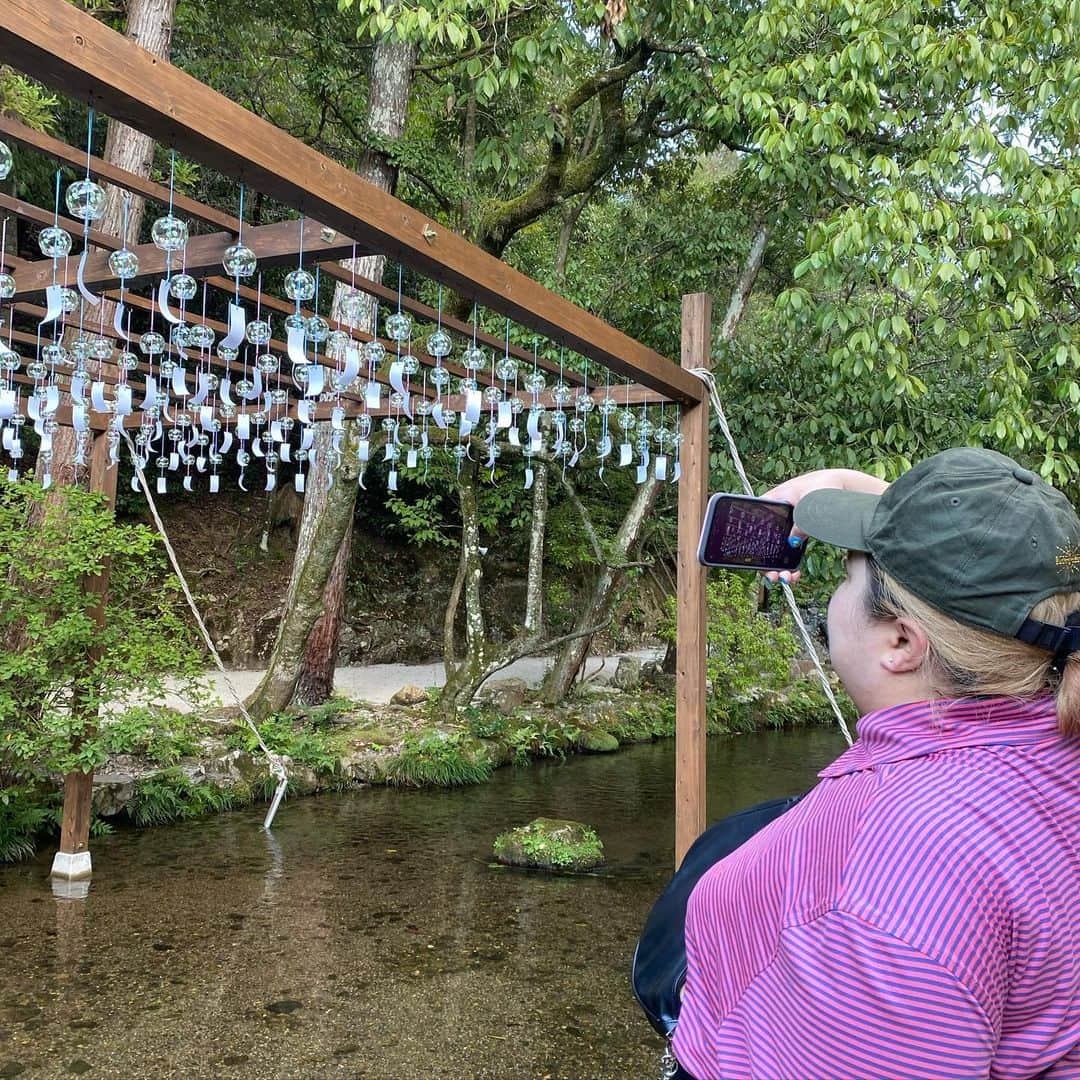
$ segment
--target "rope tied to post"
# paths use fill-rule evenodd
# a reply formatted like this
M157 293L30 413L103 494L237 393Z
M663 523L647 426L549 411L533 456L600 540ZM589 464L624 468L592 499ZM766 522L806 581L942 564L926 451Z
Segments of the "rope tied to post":
M799 634L816 671L826 697L836 717L839 727L849 747L853 741L829 680L794 597L793 592L789 583L781 581L780 585ZM744 491L748 496L755 497L755 493L745 471L738 449L727 420L712 371L703 367L686 369L705 384L719 427L725 438L733 463L742 483Z

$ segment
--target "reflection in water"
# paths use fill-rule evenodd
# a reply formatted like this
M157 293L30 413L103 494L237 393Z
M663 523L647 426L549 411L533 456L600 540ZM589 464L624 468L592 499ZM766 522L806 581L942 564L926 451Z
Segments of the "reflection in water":
M601 756L498 772L484 787L451 792L371 789L285 803L270 835L261 830L262 807L161 829L125 830L94 845L95 874L85 901L53 899L47 878L51 855L0 872L0 1075L59 1076L91 1066L93 1076L619 1078L655 1075L659 1045L633 1002L626 974L644 915L671 873L673 744L669 742ZM712 740L709 751L710 819L769 797L806 790L819 769L844 749L830 729ZM541 815L576 818L598 828L609 864L596 876L552 877L490 866L490 849L495 833Z

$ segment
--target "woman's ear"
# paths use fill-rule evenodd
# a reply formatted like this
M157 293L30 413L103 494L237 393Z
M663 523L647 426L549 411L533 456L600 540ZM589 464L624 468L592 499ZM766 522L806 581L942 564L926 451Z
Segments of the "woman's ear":
M908 618L896 618L891 624L887 641L887 649L883 654L881 663L884 669L894 674L904 674L921 670L929 651L929 643L926 633L918 623Z

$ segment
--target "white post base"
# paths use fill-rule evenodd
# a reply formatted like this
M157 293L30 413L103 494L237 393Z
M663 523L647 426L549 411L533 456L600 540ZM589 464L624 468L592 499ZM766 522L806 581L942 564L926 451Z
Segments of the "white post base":
M50 877L68 880L79 880L89 878L92 873L92 862L89 850L75 853L56 852L54 858Z

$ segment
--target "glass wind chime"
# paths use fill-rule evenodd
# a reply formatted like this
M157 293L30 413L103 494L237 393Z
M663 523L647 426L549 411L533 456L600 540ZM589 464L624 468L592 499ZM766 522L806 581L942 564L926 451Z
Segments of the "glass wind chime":
M620 407L608 373L601 396L592 388L587 364L579 387L568 384L562 356L557 380L549 387L534 343L531 370L512 354L508 321L503 348L489 351L480 345L478 311L474 308L470 337L452 366L453 341L443 325L441 288L433 329L424 340L425 364L413 352L414 319L403 310L400 270L397 304L384 319L385 344L378 336L379 314L377 302L355 288L339 288L329 321L318 314L320 274L305 267L301 218L298 263L284 278L284 295L295 307L282 321L284 356L276 355L273 316L264 301L256 254L244 241L244 188L240 188L238 238L225 251L221 264L232 285L222 337L207 319L207 291L186 268L189 225L173 212L174 156L167 212L152 222L151 240L165 255L164 273L151 287L150 298L131 306L128 293L140 275L139 258L130 245L128 199L123 203L119 245L108 257L116 306L107 332L103 304L88 273L89 228L106 214L107 195L91 175L92 112L88 127L86 172L63 193L67 212L84 226L74 288L68 282L73 236L59 224L60 174L56 178L54 223L40 232L39 249L54 264L33 357L17 380L24 359L12 347L11 311L0 339L0 443L10 459L9 479L16 479L23 454L21 431L29 421L40 440L40 472L47 486L62 389L70 394L76 468L87 463L91 427L104 429L111 464L118 463L124 438L131 437L135 462L143 472L156 471L156 492L165 493L176 483L189 492L204 480L210 492L220 491L221 470L231 453L243 491L255 471L265 492L274 490L282 464L292 467L295 489L303 492L314 471L329 486L346 454L356 454L362 487L380 432L387 488L396 492L400 473L424 480L435 454L444 453L459 471L470 460L494 481L507 446L523 459L525 489L532 487L538 455L566 470L595 465L602 478L618 447L618 465L636 469L637 481L679 479L679 429L668 427L664 405L654 422L647 404ZM16 280L0 265L0 301L14 297ZM145 309L149 325L135 338L130 324L134 308ZM12 153L0 142L0 180L12 170ZM328 438L315 441L318 421L329 421ZM0 264L6 251L7 233L0 235Z

